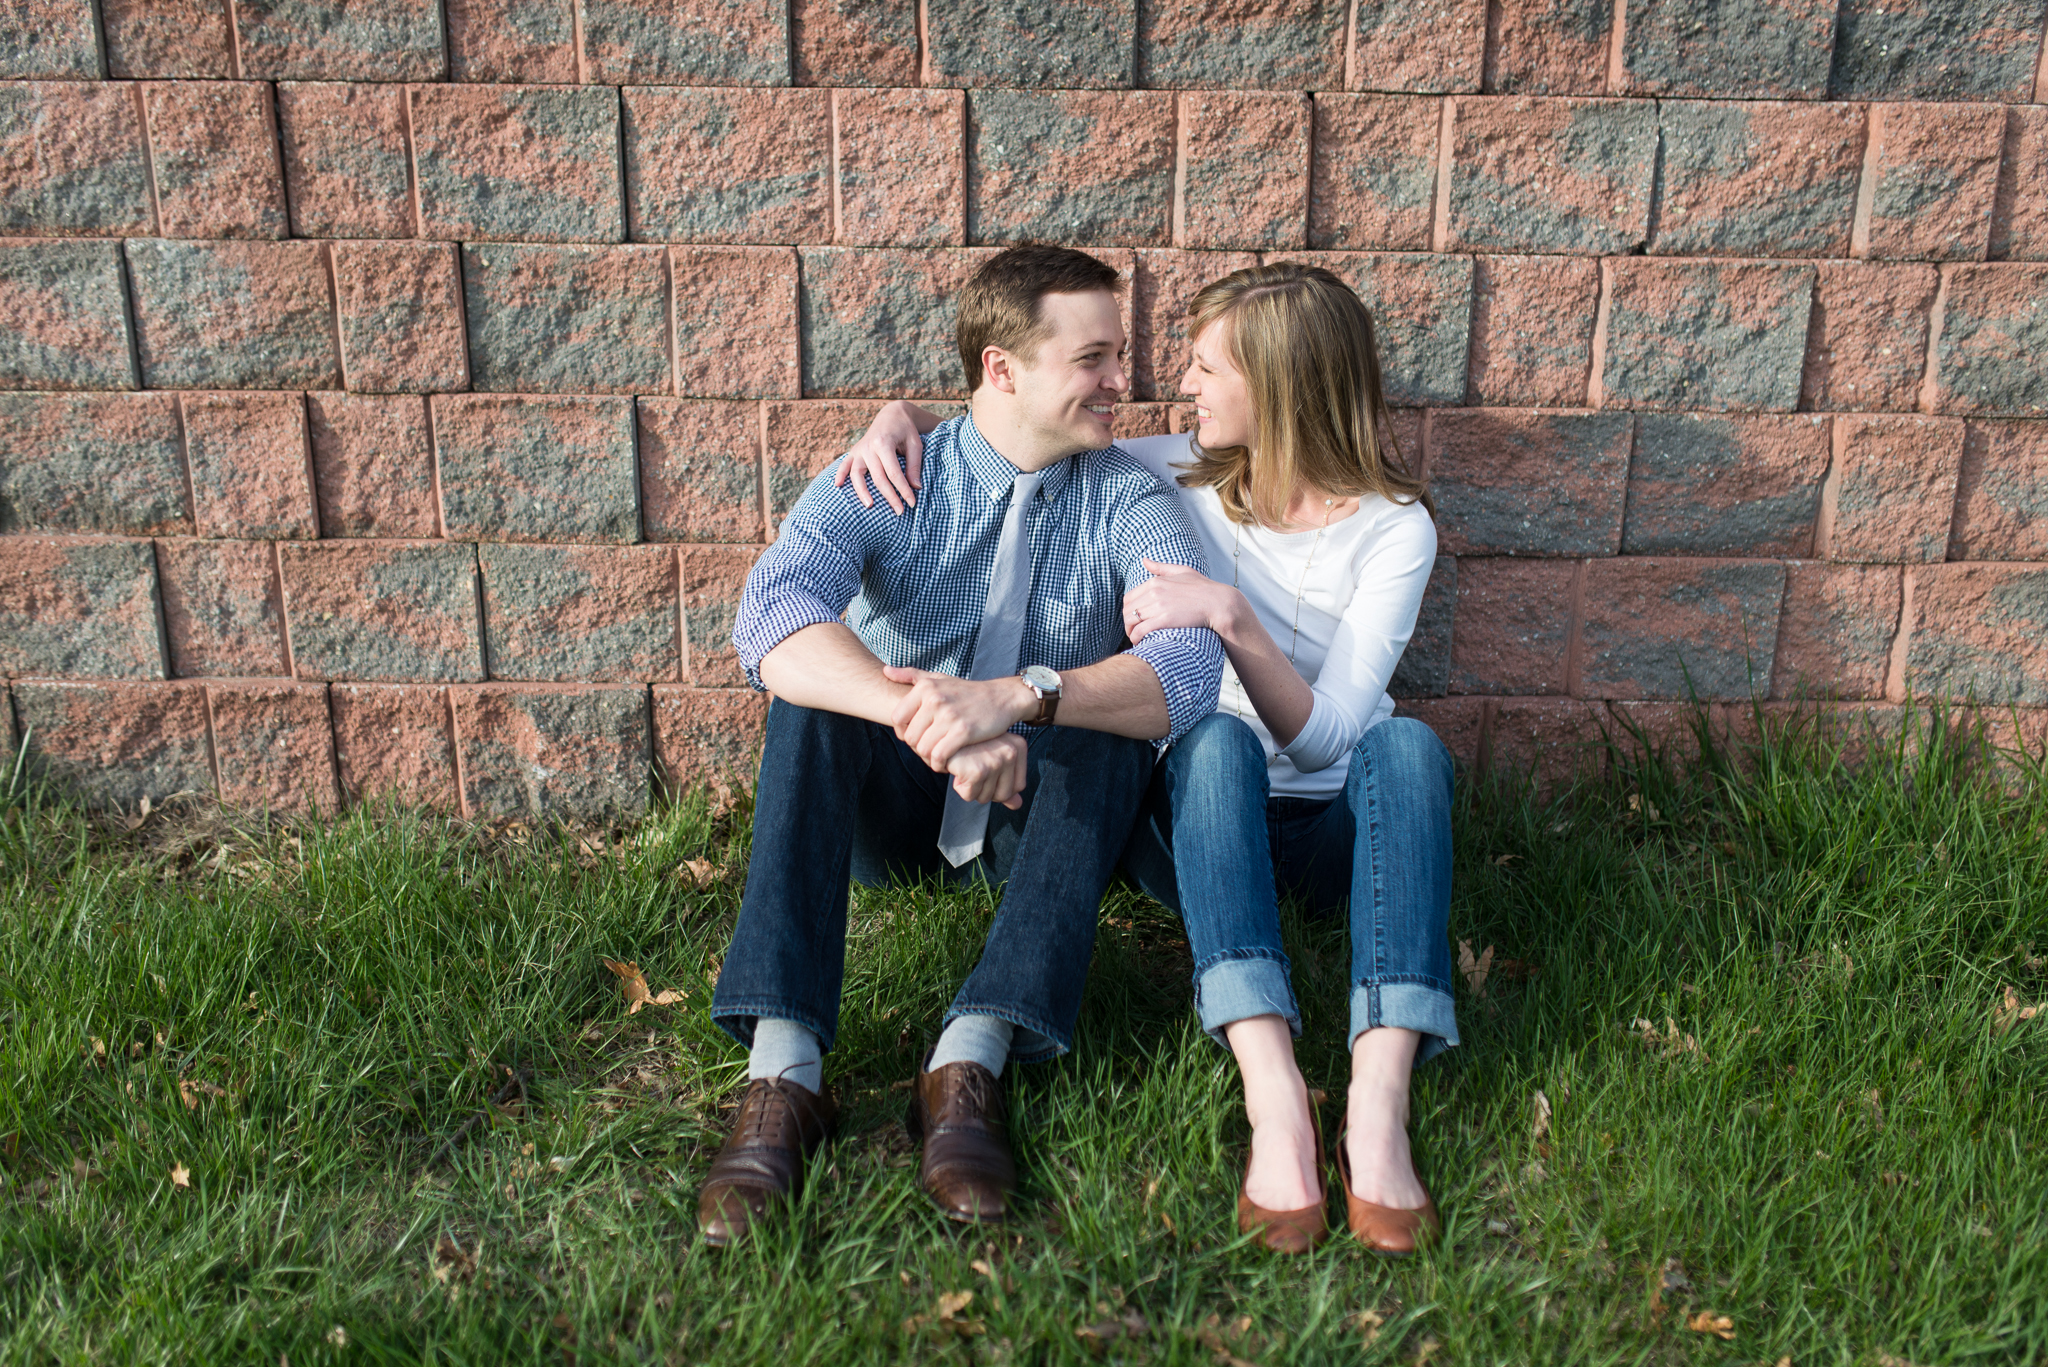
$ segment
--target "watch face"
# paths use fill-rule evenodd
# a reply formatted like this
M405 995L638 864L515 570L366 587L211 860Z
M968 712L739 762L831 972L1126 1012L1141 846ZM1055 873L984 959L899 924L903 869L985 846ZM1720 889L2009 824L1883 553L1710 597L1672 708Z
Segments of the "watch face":
M1058 673L1043 665L1029 665L1021 671L1022 678L1028 685L1044 691L1057 692L1062 685Z

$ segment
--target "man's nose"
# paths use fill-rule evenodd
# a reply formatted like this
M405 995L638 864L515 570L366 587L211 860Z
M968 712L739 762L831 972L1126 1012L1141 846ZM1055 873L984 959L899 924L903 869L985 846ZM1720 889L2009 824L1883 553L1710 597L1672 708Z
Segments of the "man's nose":
M1131 381L1126 362L1115 361L1101 379L1101 387L1116 393L1126 393L1131 387Z

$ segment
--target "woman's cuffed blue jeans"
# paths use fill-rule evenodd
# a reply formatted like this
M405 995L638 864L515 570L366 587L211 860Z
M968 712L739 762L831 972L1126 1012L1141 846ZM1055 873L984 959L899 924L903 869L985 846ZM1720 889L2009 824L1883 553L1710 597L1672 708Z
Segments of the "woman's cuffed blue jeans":
M1238 718L1217 712L1196 725L1159 764L1122 865L1144 890L1182 915L1192 945L1197 1011L1204 1031L1223 1045L1225 1025L1267 1013L1282 1016L1298 1036L1302 1025L1280 932L1277 896L1294 894L1319 911L1349 904L1351 998L1347 1048L1366 1029L1392 1025L1421 1033L1417 1063L1457 1044L1448 935L1451 864L1452 763L1445 748L1424 723L1392 717L1368 729L1351 752L1343 793L1329 801L1270 796L1266 754L1257 736Z

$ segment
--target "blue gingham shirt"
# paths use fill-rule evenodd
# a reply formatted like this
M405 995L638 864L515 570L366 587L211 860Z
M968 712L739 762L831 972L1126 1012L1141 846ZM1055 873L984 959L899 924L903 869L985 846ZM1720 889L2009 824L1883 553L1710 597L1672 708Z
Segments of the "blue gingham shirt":
M881 500L863 508L850 487L834 487L829 469L812 482L748 577L732 638L751 684L761 690L760 661L788 636L808 625L845 620L883 663L967 677L1016 470L964 416L942 423L925 438L921 493L907 514L897 515ZM1203 554L1174 494L1133 457L1114 447L1072 455L1046 470L1031 523L1033 582L1017 663L1069 670L1097 663L1124 646L1120 604L1126 591L1150 578L1140 558L1206 569ZM1224 654L1219 638L1205 628L1158 630L1125 651L1150 664L1162 685L1174 740L1216 707Z

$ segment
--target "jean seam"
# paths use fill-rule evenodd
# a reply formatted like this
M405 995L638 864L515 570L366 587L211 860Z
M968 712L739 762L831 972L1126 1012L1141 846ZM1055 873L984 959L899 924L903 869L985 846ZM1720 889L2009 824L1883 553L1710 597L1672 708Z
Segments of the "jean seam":
M1277 951L1256 947L1216 951L1194 966L1193 974L1197 979L1212 968L1225 963L1236 962L1271 962L1291 971L1291 961L1284 951Z

